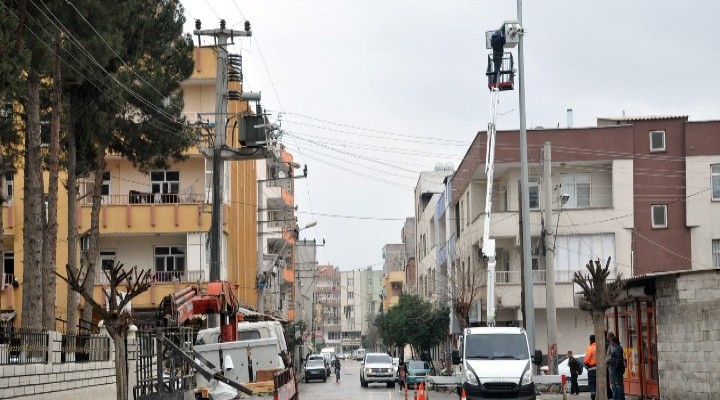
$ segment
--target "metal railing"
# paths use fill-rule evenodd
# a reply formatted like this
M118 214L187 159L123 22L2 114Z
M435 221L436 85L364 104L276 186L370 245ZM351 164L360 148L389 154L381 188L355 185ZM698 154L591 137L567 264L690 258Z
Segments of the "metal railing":
M47 332L25 329L20 329L13 331L9 330L10 326L0 331L0 365L46 363L48 362L49 338Z
M110 337L104 336L70 333L62 335L61 350L61 363L72 362L78 363L96 361L110 361Z
M150 274L152 282L162 283L165 282L192 282L205 281L204 275L204 271L200 270L191 270L189 271L155 271ZM108 285L109 281L106 275L100 270L96 275L95 284Z
M512 271L496 271L496 283L501 284L520 284L520 270L514 270ZM574 274L577 270L555 270L555 283L572 283L573 281ZM544 284L546 281L546 270L533 270L532 273L534 283L539 284ZM612 268L610 271L609 280L614 280L616 277L616 269ZM580 271L585 273L585 269Z
M205 195L202 193L180 193L174 194L170 193L166 194L142 192L131 190L128 195L102 195L102 205L118 205L141 204L199 204L205 202ZM81 205L90 205L92 202L92 196L86 196L81 199Z

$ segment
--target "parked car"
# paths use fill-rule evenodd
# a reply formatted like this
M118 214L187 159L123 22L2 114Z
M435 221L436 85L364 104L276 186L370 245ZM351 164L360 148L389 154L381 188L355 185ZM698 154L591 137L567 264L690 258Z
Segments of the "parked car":
M388 388L394 388L395 384L394 368L393 366L392 359L387 353L366 353L361 365L360 376L360 382L362 387L366 387L371 383L386 383Z
M318 359L322 360L325 366L326 372L326 377L329 377L331 373L331 368L329 362L329 360L324 356L320 354L313 354L309 356L308 357L308 363L312 360Z
M422 382L424 383L426 375L432 375L432 370L429 362L418 360L405 360L408 374L407 375L406 382L408 386L414 386Z
M325 357L329 364L331 368L334 368L334 353L326 352L321 352L320 354L324 357Z
M344 360L346 357L344 353L342 352L338 352L336 355L337 358L341 360Z
M311 379L320 379L324 382L326 381L328 376L327 374L326 363L324 358L315 358L313 359L309 359L305 367L304 380L307 384Z
M578 385L581 390L587 390L588 382L588 374L587 369L584 364L584 354L574 354L574 356L578 361L583 368L583 372L578 377ZM567 379L567 386L566 388L569 393L570 387L570 371L568 363L568 358L564 357L563 359L559 360L558 365L558 371L559 375L566 375ZM542 366L540 369L542 374L548 374L548 366Z

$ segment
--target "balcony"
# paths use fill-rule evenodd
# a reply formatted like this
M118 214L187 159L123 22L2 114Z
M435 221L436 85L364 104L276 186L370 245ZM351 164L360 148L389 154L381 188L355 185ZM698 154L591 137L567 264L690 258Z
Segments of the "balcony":
M185 283L189 283L206 282L203 270L190 270L188 271L156 271L150 272L151 282L156 283L172 283L176 282ZM101 272L96 273L96 284L108 285L109 283L107 276Z
M517 270L513 270L511 271L496 271L496 284L521 284L521 271ZM555 283L572 283L575 270L555 270ZM544 284L546 281L546 270L532 270L533 282L536 284ZM616 269L611 269L608 279L613 281L616 277Z
M134 190L130 190L127 195L102 195L102 205L124 205L157 204L203 204L205 201L205 195L202 193L164 193L166 194L145 192ZM80 205L92 205L92 196L86 196L81 198Z

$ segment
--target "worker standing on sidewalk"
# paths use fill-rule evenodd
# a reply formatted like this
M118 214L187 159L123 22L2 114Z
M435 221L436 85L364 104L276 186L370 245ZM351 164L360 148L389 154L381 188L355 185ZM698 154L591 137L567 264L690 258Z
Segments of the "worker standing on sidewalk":
M585 366L588 370L588 383L591 399L591 400L595 400L596 396L597 384L597 374L596 366L597 362L596 351L596 339L594 334L589 337L590 343L586 350L584 360Z

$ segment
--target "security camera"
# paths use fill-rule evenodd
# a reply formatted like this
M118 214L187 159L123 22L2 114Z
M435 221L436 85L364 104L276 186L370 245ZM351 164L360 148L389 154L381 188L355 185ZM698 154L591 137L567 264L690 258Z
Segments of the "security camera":
M566 193L564 193L563 195L562 193L560 200L561 200L561 204L564 205L569 201L570 195Z

